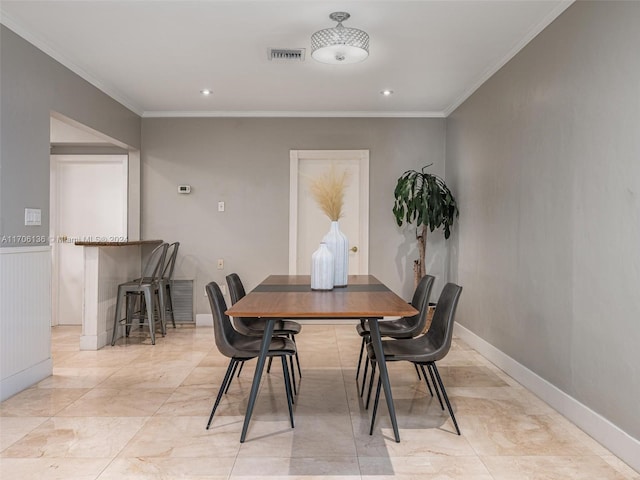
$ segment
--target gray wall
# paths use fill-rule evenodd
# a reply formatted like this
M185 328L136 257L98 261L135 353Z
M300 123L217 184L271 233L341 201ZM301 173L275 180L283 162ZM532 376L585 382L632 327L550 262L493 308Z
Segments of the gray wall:
M251 289L269 273L288 273L289 149L370 149L370 272L408 299L413 289L412 262L416 256L414 232L396 227L392 212L394 183L405 170L433 163L432 172L444 175L445 119L334 119L330 118L258 119L175 119L143 119L142 194L142 237L182 242L175 278L195 279L196 313L211 313L204 294L204 285L211 280L223 282L227 273L237 272ZM432 234L429 243L430 271L443 283L446 262L444 245L441 234ZM191 184L191 195L177 194L177 184ZM225 258L225 271L216 270L216 258ZM217 213L218 200L226 201L226 213Z
M130 111L2 25L0 31L0 141L0 234L10 237L17 235L44 236L47 240L44 244L48 244L49 228L49 176L50 112L60 113L135 148L140 148L140 117ZM38 208L42 209L42 226L24 227L24 207ZM7 241L1 247L34 245Z
M447 119L447 179L458 196L461 210L459 228L452 246L452 277L464 286L457 321L502 351L632 435L640 439L640 354L640 89L640 2L576 2Z
M50 112L60 113L135 148L140 147L140 118L136 115L3 26L0 26L0 227L0 247L49 245ZM50 374L50 316L51 293L48 279L43 281L43 271L49 276L50 262L45 252L39 269L24 270L14 278L7 275L0 284L1 326L12 338L2 337L5 342L37 339L42 341L29 341L27 351L20 352L19 358L9 358L12 353L3 348L0 354L0 364L11 365L10 378L2 378L2 398L43 378ZM41 208L43 225L24 227L24 207ZM13 241L14 236L42 237L43 241L35 242ZM30 249L25 252L5 256L26 258L24 265L29 265ZM15 295L5 295L6 292L19 292ZM35 314L33 305L39 307Z

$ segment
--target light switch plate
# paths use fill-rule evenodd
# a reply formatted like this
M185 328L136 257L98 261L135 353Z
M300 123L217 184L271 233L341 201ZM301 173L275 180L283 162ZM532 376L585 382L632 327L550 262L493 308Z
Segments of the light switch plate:
M220 212L224 212L225 210L225 202L223 201L219 201L218 204L218 211Z
M25 208L25 221L24 226L41 226L41 209Z

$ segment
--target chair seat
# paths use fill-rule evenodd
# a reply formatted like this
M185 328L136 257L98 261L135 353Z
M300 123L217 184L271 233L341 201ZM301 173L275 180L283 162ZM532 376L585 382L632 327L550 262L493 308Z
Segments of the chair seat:
M238 336L234 338L234 342L233 346L238 352L233 356L238 359L249 359L257 357L259 353L262 339L257 337ZM292 340L285 337L273 337L269 346L268 356L294 355L296 351L296 347Z
M285 320L276 320L274 326L274 335L295 335L301 332L301 325L295 321ZM264 319L256 318L243 318L244 326L248 328L247 334L255 336L262 336L266 322Z
M412 338L415 330L415 325L409 322L408 319L403 317L399 319L379 322L379 328L381 336L387 336L395 338ZM357 334L362 337L370 335L370 330L367 323L356 325Z
M411 339L404 339L382 342L383 350L386 361L407 361L417 363L423 363L434 362L443 358L442 349L433 344L427 336L423 336ZM370 343L367 347L367 355L373 360L375 360L375 353L372 345Z

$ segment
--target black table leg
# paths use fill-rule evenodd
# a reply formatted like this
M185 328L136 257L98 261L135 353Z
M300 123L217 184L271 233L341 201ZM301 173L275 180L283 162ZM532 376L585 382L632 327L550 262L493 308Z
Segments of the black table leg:
M379 329L378 318L369 318L368 322L370 330L370 336L372 345L375 352L376 359L379 369L379 373L382 383L395 438L396 442L400 443L400 439L391 389L388 374L388 372L382 348L382 343Z
M273 332L276 319L274 318L266 318L265 327L261 344L259 356L258 357L251 389L240 440L242 444L245 440L250 420L259 389L260 382Z

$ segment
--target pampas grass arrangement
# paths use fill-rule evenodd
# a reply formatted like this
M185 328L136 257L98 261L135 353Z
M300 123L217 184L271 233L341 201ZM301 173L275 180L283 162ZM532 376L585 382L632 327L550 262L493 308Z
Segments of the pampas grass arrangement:
M349 175L347 170L338 171L332 164L331 168L315 179L311 180L309 187L311 193L321 210L328 216L331 221L336 221L343 216L343 211L344 193L348 183Z

